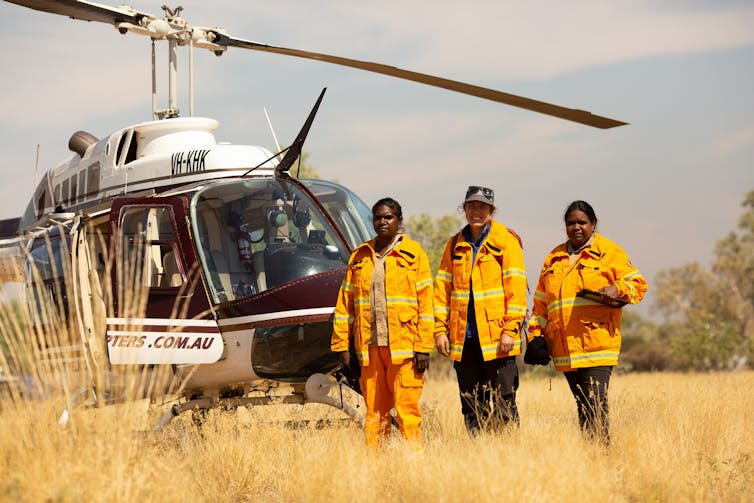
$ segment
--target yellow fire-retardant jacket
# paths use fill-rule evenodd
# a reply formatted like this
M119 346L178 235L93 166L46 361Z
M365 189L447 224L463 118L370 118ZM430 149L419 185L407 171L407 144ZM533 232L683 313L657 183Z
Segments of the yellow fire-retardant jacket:
M473 294L478 334L484 361L521 354L521 326L527 311L527 285L522 247L517 238L501 223L491 220L491 226L487 237L480 247L472 265L473 249L460 232L447 242L436 278L434 291L435 335L449 334L451 360L461 361L466 331L470 286L473 290ZM515 340L513 349L507 353L497 352L498 344L504 332Z
M431 352L434 348L433 329L432 278L428 259L420 244L404 235L402 239L385 257L385 291L386 295L389 341L392 362L398 364L414 356L414 352ZM349 347L349 339L353 336L358 357L362 366L369 365L369 346L371 338L371 320L370 289L375 258L375 239L362 244L354 250L350 257L346 275L341 286L335 310L331 348L335 352L347 351Z
M616 244L595 232L592 244L581 251L577 260L571 266L566 242L551 251L546 258L540 276L534 298L533 312L529 327L529 340L543 332L557 371L566 371L587 367L617 365L621 343L620 325L622 313L621 309L607 306L594 301L575 296L582 289L598 290L614 283L618 289L618 297L634 305L642 299L648 287L647 282L631 262L627 254Z

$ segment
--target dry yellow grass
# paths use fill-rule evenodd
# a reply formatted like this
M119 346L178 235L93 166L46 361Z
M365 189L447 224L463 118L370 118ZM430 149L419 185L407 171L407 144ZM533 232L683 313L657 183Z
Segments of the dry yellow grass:
M339 411L311 406L280 406L248 412L212 411L199 431L186 413L158 433L144 433L165 408L139 401L124 405L75 410L67 428L57 428L56 420L64 405L64 396L40 401L14 401L5 395L0 403L0 499L4 501L162 501L363 501L602 501L754 501L754 442L750 439L754 417L754 372L731 374L641 374L615 375L611 384L612 447L606 452L580 437L574 405L562 375L549 379L523 376L518 398L523 423L518 431L469 439L462 425L455 381L444 377L430 378L423 397L425 453L416 455L397 437L377 456L366 451L361 431L354 423L338 422L327 428L305 427L293 430L274 419L318 416L343 417Z

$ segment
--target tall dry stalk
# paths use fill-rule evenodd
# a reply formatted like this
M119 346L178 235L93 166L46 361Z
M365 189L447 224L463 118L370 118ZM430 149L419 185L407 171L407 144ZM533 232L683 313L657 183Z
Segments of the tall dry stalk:
M0 301L0 329L7 343L0 365L45 384L43 393L30 393L25 380L11 381L0 390L0 501L189 501L305 501L309 502L460 501L498 502L504 500L531 501L754 501L754 444L749 433L754 420L754 372L697 374L664 373L616 375L611 379L610 400L612 444L608 451L584 438L579 430L575 403L562 375L549 379L524 374L517 398L521 419L521 428L469 438L463 425L456 381L442 368L432 367L422 399L424 454L416 455L397 433L377 456L365 449L363 431L336 409L319 406L276 405L236 411L210 410L199 429L186 414L158 433L147 433L165 407L140 398L153 388L147 369L138 366L102 367L104 384L122 383L118 389L120 404L76 409L68 426L60 429L56 421L78 377L57 375L67 368L62 361L37 365L40 346L82 339L61 322L51 333L29 333L27 317ZM292 429L286 419L332 418L327 427L301 426ZM138 307L140 300L122 298ZM40 315L56 320L54 312Z
M50 398L63 403L69 401L101 406L108 403L132 401L147 397L157 401L176 388L172 367L168 365L110 365L107 360L105 345L106 318L115 316L114 304L118 302L118 317L139 320L144 318L148 295L145 279L145 244L139 240L128 250L113 245L108 249L104 235L94 229L89 235L90 242L81 244L102 255L104 271L86 271L77 261L82 248L73 253L77 258L71 263L71 252L65 239L51 240L47 233L43 237L45 244L27 255L25 276L26 281L25 296L31 309L9 313L10 302L0 302L0 330L6 347L0 364L10 376L3 385L8 396L18 404L24 405L31 399ZM184 296L178 294L173 311L177 315L186 315ZM84 323L81 315L84 302L92 310L92 319ZM141 331L143 323L137 321L123 326L126 330ZM117 291L113 290L111 282L113 271L117 271ZM66 227L60 226L60 235L67 231ZM121 267L114 267L117 260Z
M0 414L0 498L24 501L368 501L498 501L509 498L521 501L751 501L754 496L751 480L754 464L749 428L754 416L749 398L754 390L754 372L731 374L640 374L615 376L611 389L613 446L607 451L582 437L577 424L575 405L563 378L555 378L551 392L546 379L523 381L518 398L523 422L518 430L469 439L463 426L455 381L429 379L423 399L425 453L418 457L397 434L378 456L365 449L362 430L351 422L333 423L329 428L288 428L278 419L295 417L311 406L272 406L245 413L211 410L199 431L188 417L180 417L159 434L140 434L156 414L142 401L80 412L76 429L55 427L55 405L51 400ZM335 409L324 409L319 413L339 417Z

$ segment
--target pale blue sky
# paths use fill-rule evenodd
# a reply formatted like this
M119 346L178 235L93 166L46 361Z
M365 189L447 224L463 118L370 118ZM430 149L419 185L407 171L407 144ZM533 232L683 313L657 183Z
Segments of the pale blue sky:
M322 63L235 49L219 58L201 51L196 54L196 115L219 119L218 140L275 147L263 113L266 107L282 144L293 139L322 87L329 89L306 145L312 163L325 178L337 178L369 203L389 194L402 203L406 217L424 212L437 216L455 212L469 183L495 188L499 220L517 229L524 239L530 282L535 283L545 253L565 239L561 213L570 201L583 198L593 204L600 220L598 229L625 248L652 285L656 272L694 260L708 265L715 242L735 227L744 194L754 188L754 5L751 1L501 1L452 2L443 0L361 2L345 1L207 2L181 0L189 24L224 27L231 35L264 43L373 61L477 84L630 122L629 126L605 131L417 84ZM0 184L0 218L19 216L32 191L36 147L39 143L41 171L68 157L67 140L79 128L102 137L121 127L150 119L149 39L120 35L110 26L73 20L0 2L0 37L3 78L0 82L0 157L5 183ZM162 2L130 1L135 8L158 14ZM186 83L180 82L181 110L188 115ZM187 51L180 49L180 72L188 67ZM157 64L166 60L162 49Z

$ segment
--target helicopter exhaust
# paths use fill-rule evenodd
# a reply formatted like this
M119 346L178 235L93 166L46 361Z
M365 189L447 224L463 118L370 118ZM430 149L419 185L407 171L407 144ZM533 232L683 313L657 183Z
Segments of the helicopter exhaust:
M96 144L99 140L93 135L85 131L77 131L70 138L68 146L69 150L79 155L79 157L83 157L87 149L92 145Z

